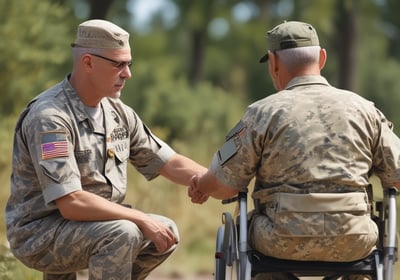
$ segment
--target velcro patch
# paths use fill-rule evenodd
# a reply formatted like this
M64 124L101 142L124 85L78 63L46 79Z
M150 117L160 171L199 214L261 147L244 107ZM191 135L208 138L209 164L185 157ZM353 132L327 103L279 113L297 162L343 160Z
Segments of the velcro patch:
M41 133L41 156L42 160L45 160L53 158L64 157L69 157L67 136L65 132L58 131L55 131L51 132Z
M233 137L234 136L243 132L246 130L246 125L242 120L238 122L233 129L229 132L225 138L226 141Z
M239 137L234 137L225 142L218 152L218 156L220 164L222 165L225 163L236 154L239 149L241 145L241 142Z

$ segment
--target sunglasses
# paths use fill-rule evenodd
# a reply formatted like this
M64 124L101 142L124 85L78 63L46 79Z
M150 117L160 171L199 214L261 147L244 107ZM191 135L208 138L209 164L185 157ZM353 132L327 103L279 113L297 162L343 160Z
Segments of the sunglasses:
M92 53L88 53L91 55L100 58L104 60L106 60L112 63L114 67L115 67L121 70L127 66L128 66L129 69L132 65L132 61L118 61L105 57L104 56Z

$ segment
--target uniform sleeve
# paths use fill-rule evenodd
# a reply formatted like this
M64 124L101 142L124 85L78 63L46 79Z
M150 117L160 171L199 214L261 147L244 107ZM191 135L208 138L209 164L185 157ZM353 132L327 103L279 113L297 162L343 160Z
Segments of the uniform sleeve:
M260 156L262 153L262 142L263 137L258 128L254 126L255 122L251 120L256 117L248 110L244 116L239 122L228 134L225 142L222 146L215 154L210 166L210 170L217 179L224 184L241 190L245 190L252 179L256 174L257 167L260 161Z
M393 125L378 111L380 117L380 121L378 131L379 131L373 156L373 165L372 170L380 179L384 187L388 187L392 186L395 182L400 182L400 140L397 135L393 131Z
M50 109L41 112L40 115L33 116L25 120L22 125L22 133L28 146L28 150L43 193L45 203L48 204L57 199L71 192L81 189L79 170L74 157L73 146L71 140L71 135L65 121Z
M168 160L176 153L170 146L153 134L150 130L142 121L137 114L131 111L131 120L134 120L131 124L130 154L130 161L141 174L148 180L153 179L159 175L159 171Z

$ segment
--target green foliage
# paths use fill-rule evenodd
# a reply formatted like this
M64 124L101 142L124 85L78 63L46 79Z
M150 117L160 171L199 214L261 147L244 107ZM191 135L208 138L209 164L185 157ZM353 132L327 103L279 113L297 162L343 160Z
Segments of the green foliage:
M8 115L17 112L36 94L54 82L57 66L65 63L68 53L68 43L72 41L69 32L68 26L59 22L69 23L65 20L69 10L67 7L55 4L51 1L44 1L0 0L0 48L1 57L0 64L0 87L2 90L0 108L0 116ZM69 22L73 22L70 18Z
M4 182L0 190L0 203L2 210L0 213L0 245L5 239L5 213L3 210L5 206L7 199L9 195L9 183L11 170L12 150L13 129L15 124L15 118L11 117L0 117L0 140L1 138L0 147L0 182Z
M9 251L7 247L3 245L0 245L0 280L8 280L15 279L13 271L15 270L16 262L15 258L12 255Z
M400 66L396 60L390 58L379 62L385 64L384 68L379 67L374 71L369 71L367 74L368 79L365 79L365 83L363 85L364 90L363 91L366 97L375 102L377 107L383 112L389 120L393 122L395 126L394 128L396 133L400 134L400 114L398 109L400 102L400 95L397 93L400 87L400 70Z
M149 105L144 108L143 117L156 127L167 129L166 141L179 140L190 140L198 137L199 133L207 133L209 142L218 141L222 141L221 133L223 136L228 130L230 125L229 114L231 109L238 108L238 104L235 104L235 100L229 99L228 94L221 90L213 87L207 84L202 84L194 89L190 89L184 81L181 80L174 83L158 85L148 88L144 96L146 100L144 103ZM242 112L238 111L238 115Z
M154 63L158 65L164 65L164 67L157 67L149 63L145 64L138 64L135 69L136 80L130 82L124 91L123 98L125 102L135 109L152 130L169 143L182 141L191 142L197 139L201 139L212 145L222 144L225 135L228 131L239 119L244 112L243 104L239 98L232 98L231 94L221 89L204 82L193 88L189 86L186 80L174 78L175 66L172 62L168 63L168 59L164 59ZM145 79L147 86L140 88ZM208 136L204 140L204 135Z

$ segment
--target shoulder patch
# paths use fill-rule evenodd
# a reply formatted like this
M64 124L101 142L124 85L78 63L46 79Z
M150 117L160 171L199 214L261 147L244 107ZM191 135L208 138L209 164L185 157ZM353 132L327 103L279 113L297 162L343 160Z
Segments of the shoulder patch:
M229 132L225 138L226 141L233 137L234 136L242 132L246 127L245 123L241 120L240 120L230 132Z
M53 158L64 157L69 157L67 136L65 132L61 131L49 131L47 132L41 133L41 156L42 160L45 160Z
M241 142L239 137L234 137L232 138L231 138L223 144L223 145L218 152L218 158L221 166L222 165L225 163L236 154L239 149L241 145Z

